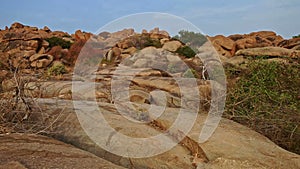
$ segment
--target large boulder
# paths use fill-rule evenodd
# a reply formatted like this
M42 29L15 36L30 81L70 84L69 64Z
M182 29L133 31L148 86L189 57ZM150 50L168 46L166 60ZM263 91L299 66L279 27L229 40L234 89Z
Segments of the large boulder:
M171 41L164 43L163 47L162 48L171 52L176 52L181 46L182 48L182 43L179 41L178 41L174 40L176 41Z
M263 56L278 57L282 57L299 58L300 56L300 52L299 50L295 50L278 47L265 47L261 48L256 48L246 49L240 50L236 52L236 55L251 56Z
M82 148L117 164L129 168L133 167L138 168L172 168L195 168L195 166L210 168L283 168L287 166L293 169L300 168L300 156L286 151L276 145L265 137L255 132L248 128L227 119L222 119L216 130L210 139L201 144L197 143L199 138L199 134L204 125L207 115L203 114L199 114L195 121L194 126L182 143L177 145L172 149L159 155L147 158L128 158L114 155L104 150L95 144L85 133L82 129L74 110L72 101L68 102L62 100L58 102L54 100L39 100L39 102L48 105L40 107L51 116L54 109L58 111L62 109L60 116L52 123L51 132L54 137ZM97 103L101 108L101 112L107 122L119 132L131 137L146 138L150 136L157 135L160 131L155 127L169 128L177 117L179 111L185 111L185 109L171 108L165 108L163 114L151 126L146 123L140 124L135 124L125 119L118 112L114 104ZM147 117L147 110L149 110L149 106L145 105L137 104L139 110L143 110L143 112L139 112L138 117ZM111 137L107 138L108 143L120 144L125 146L125 140L116 140L114 133ZM80 102L82 110L77 110L83 113L88 113L83 110L90 110L91 103L85 102ZM99 123L92 116L88 124ZM129 107L127 112L131 112L130 116L134 114L137 110L133 110ZM146 147L137 146L136 149L144 150ZM159 107L152 107L153 110L159 111ZM130 103L124 103L126 109ZM193 115L186 111L186 115ZM153 139L153 145L155 145L155 139ZM174 136L178 135L174 133Z
M92 154L76 148L72 146L50 138L44 136L24 134L8 134L6 135L0 135L0 168L30 169L37 168L75 168L79 169L84 168L93 168L122 169L123 167L114 164L98 157Z
M167 31L161 30L157 27L149 31L149 33L154 35L155 34L159 34L165 36L165 37L169 37L169 33ZM146 31L141 32L144 33L142 32L146 33Z
M81 30L77 30L73 36L74 39L78 40L82 40L86 41L93 35L90 33L82 32Z
M45 68L49 66L52 62L54 58L53 57L52 55L44 54L36 54L34 55L33 55L29 58L30 64L31 67L36 68Z
M228 58L233 56L236 50L236 44L233 40L222 35L217 35L217 36L209 38L212 44L220 55L227 57L229 57Z
M278 46L286 48L291 49L295 47L300 45L300 38L292 38L294 39L285 40L279 43Z
M123 29L123 30L112 33L110 35L111 38L123 39L133 35L135 34L134 29Z
M258 31L260 32L255 32L248 34L242 35L238 34L234 35L229 35L231 36L227 37L235 41L237 46L237 50L242 49L252 48L261 47L278 46L279 43L284 40L281 36L276 34L275 32L269 31Z

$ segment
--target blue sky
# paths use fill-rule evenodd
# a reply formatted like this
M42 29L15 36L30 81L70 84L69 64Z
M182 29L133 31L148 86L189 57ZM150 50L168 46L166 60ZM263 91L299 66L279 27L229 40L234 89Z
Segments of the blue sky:
M291 36L300 34L300 24L299 20L300 12L300 0L206 0L129 0L125 1L117 0L68 0L53 0L49 1L33 0L4 0L0 2L0 28L11 25L13 22L18 21L27 25L36 26L41 28L46 25L53 30L62 30L71 33L78 29L90 32L95 32L108 23L114 20L131 14L147 12L158 12L167 13L181 17L189 21L202 30L204 34L212 35L221 34L227 35L239 33L247 33L260 30L272 30L289 39ZM142 18L130 20L138 24L141 22L147 22L147 18ZM176 25L176 21L172 25Z

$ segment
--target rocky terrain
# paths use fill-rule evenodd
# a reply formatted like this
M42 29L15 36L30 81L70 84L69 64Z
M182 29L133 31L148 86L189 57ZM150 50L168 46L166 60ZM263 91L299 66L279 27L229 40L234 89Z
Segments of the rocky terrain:
M285 147L294 147L294 153L285 150L274 143L281 143L271 137L269 133L258 130L261 134L231 120L232 119L245 124L250 122L236 120L235 110L224 108L231 111L226 114L211 137L206 142L199 142L199 133L207 124L208 112L214 110L211 104L215 87L225 91L222 86L227 85L229 89L240 81L243 72L247 72L248 65L253 59L260 58L267 63L271 62L299 67L300 55L300 38L285 39L270 30L241 35L206 37L202 35L196 38L205 38L200 41L186 42L180 37L171 37L166 31L155 29L138 33L131 29L125 29L114 33L104 32L96 35L78 30L73 34L57 31L52 31L46 27L41 29L16 23L0 31L0 98L0 147L1 151L0 168L198 168L300 168L299 144L300 132L299 125L299 109L300 92L296 87L292 97L294 107L288 105L295 118L289 117L293 123L291 131L287 137L291 139L279 146ZM169 143L180 143L168 151L150 158L133 158L120 156L104 149L91 140L87 131L81 127L85 124L80 119L79 111L91 116L89 123L94 123L91 113L97 115L97 111L88 109L93 105L93 100L97 102L96 106L100 108L103 115L108 123L119 132L131 137L146 138L166 131L170 132ZM195 123L186 136L182 136L182 128L167 131L182 110L188 119L196 113ZM227 84L224 76L213 77L215 69L223 65L227 76ZM121 147L129 143L124 140L118 140ZM114 141L113 135L107 141L107 145ZM210 58L211 55L218 55L220 60ZM233 105L237 106L244 102L244 98ZM157 141L153 140L150 145L157 146ZM205 57L197 58L197 53ZM143 123L134 124L130 120ZM262 131L274 131L268 128ZM161 115L161 107L165 108ZM290 109L281 111L287 113ZM119 110L125 111L125 116Z

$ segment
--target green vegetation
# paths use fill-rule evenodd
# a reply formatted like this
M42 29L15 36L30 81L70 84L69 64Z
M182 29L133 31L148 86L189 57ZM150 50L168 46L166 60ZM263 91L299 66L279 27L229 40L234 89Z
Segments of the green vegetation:
M275 62L271 62L260 59L259 60L251 60L245 69L240 70L236 67L227 69L227 77L240 77L233 87L229 88L229 92L224 116L245 125L270 138L273 142L290 151L300 154L300 84L300 63L292 63L286 64Z
M196 33L191 31L182 30L178 32L179 35L174 36L173 39L175 39L179 40L184 43L191 47L196 53L198 51L197 48L203 45L207 40L207 39L204 35L200 33Z
M187 58L191 58L195 56L196 54L193 49L192 49L188 46L185 46L181 47L175 52L181 55L186 57Z
M47 70L48 75L58 76L59 75L65 74L67 72L65 66L62 64L58 64L54 65Z
M50 37L52 38L48 38L45 40L49 43L49 47L51 48L55 46L60 46L64 49L69 49L71 46L71 42L67 41L64 40L58 37Z
M162 45L158 39L153 39L149 37L145 37L147 38L143 38L143 42L144 41L142 45L142 48L146 47L153 46L157 48L161 48L162 46Z
M299 35L293 36L293 38L300 38L300 33Z

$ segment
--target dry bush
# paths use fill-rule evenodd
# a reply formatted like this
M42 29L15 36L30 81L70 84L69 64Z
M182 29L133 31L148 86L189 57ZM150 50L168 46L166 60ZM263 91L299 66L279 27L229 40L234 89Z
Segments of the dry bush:
M38 84L40 79L35 78L21 74L19 70L15 69L10 71L10 75L6 76L6 78L1 78L0 85L4 81L9 81L9 88L6 86L5 90L0 90L0 134L7 133L46 133L52 125L59 117L61 112L57 112L55 113L51 112L47 112L43 110L42 105L39 104L37 100L38 99L35 94L31 92L32 89L27 87L28 82L33 82Z

